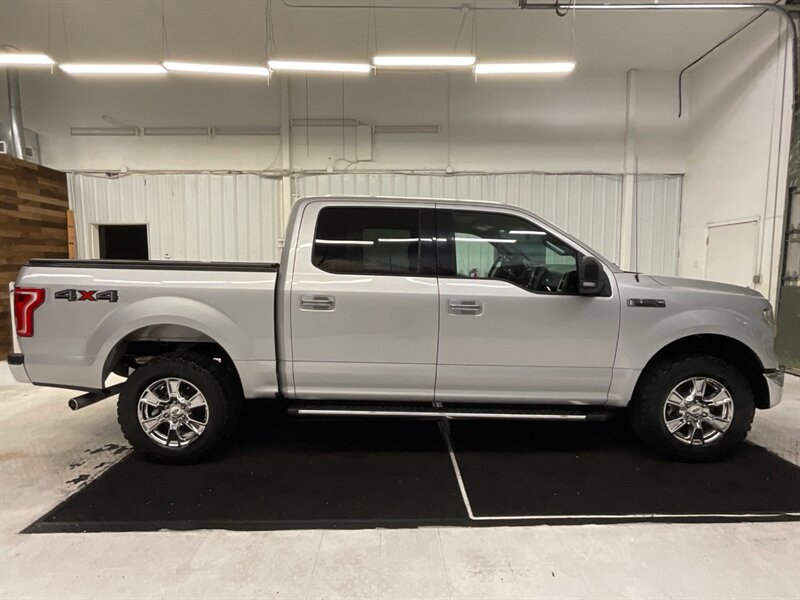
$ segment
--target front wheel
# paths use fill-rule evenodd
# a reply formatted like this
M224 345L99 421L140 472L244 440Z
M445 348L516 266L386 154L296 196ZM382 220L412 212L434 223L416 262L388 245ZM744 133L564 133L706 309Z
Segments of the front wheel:
M135 450L149 459L159 462L182 464L198 462L205 459L222 446L235 426L241 399L231 374L219 363L203 355L186 353L161 357L136 370L124 385L118 401L118 421L126 438Z
M755 410L755 400L748 381L739 370L717 357L702 355L689 355L661 361L646 371L629 408L629 418L633 429L640 439L662 455L672 459L689 462L706 462L720 459L744 439L751 426Z

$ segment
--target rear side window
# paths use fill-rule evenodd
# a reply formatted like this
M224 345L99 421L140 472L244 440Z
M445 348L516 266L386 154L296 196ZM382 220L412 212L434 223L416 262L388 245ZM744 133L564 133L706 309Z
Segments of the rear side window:
M352 274L412 275L420 273L421 250L422 244L420 237L420 210L407 208L350 207L326 207L321 210L318 217L311 261L315 267L331 273Z

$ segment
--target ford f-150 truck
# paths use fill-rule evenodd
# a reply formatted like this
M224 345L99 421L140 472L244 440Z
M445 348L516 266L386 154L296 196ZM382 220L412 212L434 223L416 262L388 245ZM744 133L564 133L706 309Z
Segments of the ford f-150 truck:
M746 437L756 410L772 407L781 399L783 376L773 351L774 321L770 303L754 290L723 284L625 272L561 229L518 207L485 202L363 197L319 197L298 200L291 213L280 264L33 259L20 270L13 292L15 351L8 360L16 380L85 391L70 402L75 409L119 392L118 421L132 448L155 460L183 463L201 460L223 445L233 431L244 398L283 398L293 414L554 420L600 420L624 408L637 435L658 452L681 461L707 461L719 458ZM123 384L106 387L111 372L127 377Z

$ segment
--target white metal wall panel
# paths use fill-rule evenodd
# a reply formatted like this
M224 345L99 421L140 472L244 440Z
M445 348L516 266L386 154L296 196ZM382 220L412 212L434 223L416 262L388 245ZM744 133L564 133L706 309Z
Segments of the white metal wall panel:
M249 174L135 174L114 179L74 173L69 178L71 207L75 210L78 256L82 258L98 257L97 224L148 224L150 255L153 259L239 261L276 261L279 257L278 240L284 235L280 228L280 180ZM618 262L621 235L622 183L621 175L589 174L541 174L533 173L433 175L394 173L297 174L294 179L295 197L331 194L354 194L489 200L521 206L551 221L580 238L608 258ZM638 268L647 273L674 275L677 271L682 176L676 175L640 175L637 194Z
M633 250L638 256L638 261L633 261L633 266L644 273L673 276L677 274L679 251L682 175L640 175L638 179L635 217L638 242Z
M273 262L279 259L278 239L282 236L280 229L280 181L253 174L136 174L115 178L109 178L73 173L69 177L70 204L75 213L78 258L98 258L99 248L96 224L148 224L150 259L218 261Z
M485 200L507 203L525 208L556 224L585 242L612 261L617 261L619 255L622 200L622 177L618 175L594 174L547 174L531 173L431 175L419 174L370 174L346 173L331 174L299 175L295 177L295 197L335 194L355 194Z

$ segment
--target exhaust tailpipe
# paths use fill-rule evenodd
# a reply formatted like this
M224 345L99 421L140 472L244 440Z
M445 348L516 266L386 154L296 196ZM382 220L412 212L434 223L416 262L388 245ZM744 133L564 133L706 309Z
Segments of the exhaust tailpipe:
M74 411L96 403L104 399L119 393L123 384L121 383L102 390L90 392L73 398L68 401L69 408Z

